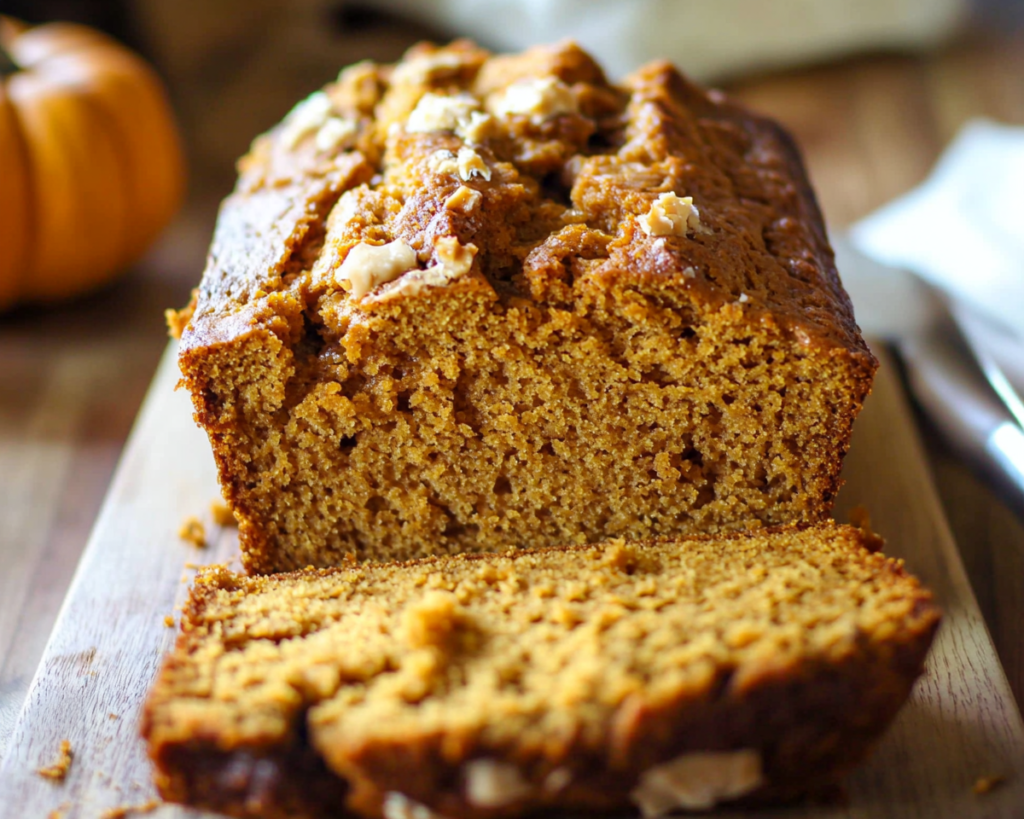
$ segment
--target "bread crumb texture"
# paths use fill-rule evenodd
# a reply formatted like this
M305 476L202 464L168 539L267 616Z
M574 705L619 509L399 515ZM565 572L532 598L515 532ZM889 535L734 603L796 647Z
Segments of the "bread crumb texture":
M823 520L832 505L851 428L876 369L837 276L818 209L791 139L775 124L689 82L667 63L654 62L614 85L589 56L571 42L498 57L462 40L445 47L415 46L398 65L356 64L256 142L239 164L238 186L222 207L207 267L193 305L168 319L182 337L179 362L200 423L210 435L224 494L238 516L246 568L259 572L341 564L347 554L376 559L730 530Z
M862 757L902 704L922 666L939 615L927 592L894 561L865 549L860 529L828 524L743 535L628 543L621 540L569 548L435 558L401 564L365 564L268 576L243 576L218 567L200 572L184 612L181 635L147 702L143 728L164 798L250 815L237 805L287 806L302 816L320 816L318 804L341 804L365 816L427 816L482 817L546 807L604 810L639 805L647 815L732 800L788 797L831 784Z
M70 741L65 739L61 741L57 758L53 763L37 770L38 775L45 778L56 781L63 781L69 772L74 758Z

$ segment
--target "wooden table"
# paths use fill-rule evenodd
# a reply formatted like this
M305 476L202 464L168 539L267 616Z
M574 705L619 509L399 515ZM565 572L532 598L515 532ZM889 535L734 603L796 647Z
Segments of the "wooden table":
M149 257L122 283L79 304L50 311L24 311L0 318L0 563L0 757L138 407L166 341L162 323L162 308L183 303L199 276L214 213L210 190L196 190L191 204ZM735 84L728 90L786 123L803 147L826 214L834 226L845 225L921 181L942 148L968 118L980 115L1024 125L1024 35L967 40L926 58L879 55ZM1024 516L1003 502L925 426L932 468L972 582L1019 703L1024 703L1024 525ZM394 57L408 44L404 35L394 46Z

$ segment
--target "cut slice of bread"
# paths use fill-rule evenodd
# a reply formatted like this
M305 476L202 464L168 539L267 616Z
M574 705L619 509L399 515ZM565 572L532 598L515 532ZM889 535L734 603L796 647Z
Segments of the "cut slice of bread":
M214 568L200 573L183 616L181 636L149 696L143 728L164 798L244 816L329 816L344 808L369 817L495 817L548 808L591 810L638 806L648 815L736 800L776 800L828 788L865 756L908 696L940 618L928 592L895 561L865 547L875 541L854 527L824 524L741 535L569 547L249 577Z

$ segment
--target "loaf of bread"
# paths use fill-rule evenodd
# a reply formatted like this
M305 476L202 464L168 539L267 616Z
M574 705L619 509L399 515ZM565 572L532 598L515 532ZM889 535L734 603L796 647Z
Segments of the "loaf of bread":
M184 611L181 634L146 703L143 728L162 795L169 800L252 817L327 817L346 809L368 817L482 819L546 808L592 811L637 806L648 816L735 800L766 801L828 789L863 758L906 698L922 664L940 616L929 595L897 562L869 550L860 528L824 524L701 538L590 545L305 571L271 576L240 576L217 567L200 573Z
M224 202L197 300L171 320L181 333L180 366L200 424L210 437L224 494L239 518L245 566L255 573L342 564L346 558L403 559L433 554L723 531L824 520L831 508L853 422L871 385L876 363L860 336L797 151L779 126L689 82L667 63L653 63L613 86L590 57L571 43L498 57L465 42L446 47L418 46L394 67L360 63L302 103L241 160L237 190Z

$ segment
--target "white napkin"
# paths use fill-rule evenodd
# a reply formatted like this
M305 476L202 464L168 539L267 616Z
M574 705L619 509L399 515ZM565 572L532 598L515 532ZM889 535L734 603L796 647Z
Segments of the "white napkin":
M1024 395L1024 129L979 120L968 123L948 149L924 184L852 226L849 239L862 252L883 264L911 271L947 295L961 329L973 345L994 359L1018 393ZM839 269L854 295L859 318L868 329L898 339L922 321L921 310L936 310L936 304L917 292L911 302L906 294L880 296L883 289L905 287L897 281L868 281L854 269Z
M924 184L859 222L851 231L851 239L861 251L885 264L911 270L955 298L998 321L1024 341L1024 129L976 119L965 126Z
M756 68L797 64L865 49L921 47L933 44L948 35L964 17L968 0L735 0L460 0L376 0L377 5L429 24L449 34L471 37L499 50L513 51L571 36L598 59L614 79L656 57L670 59L696 79L710 80Z
M1002 485L1016 487L1018 500L1024 496L1024 302L1024 129L978 121L969 123L946 151L926 183L856 224L847 235L834 236L838 266L864 331L893 341L902 355L914 396L955 447L980 465ZM957 343L957 328L969 344Z

